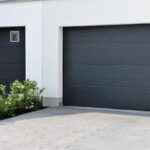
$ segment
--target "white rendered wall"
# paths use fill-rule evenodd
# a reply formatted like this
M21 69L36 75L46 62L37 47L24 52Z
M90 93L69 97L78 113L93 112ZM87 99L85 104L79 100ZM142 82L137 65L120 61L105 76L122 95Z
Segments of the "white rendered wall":
M25 26L26 30L26 78L32 79L37 81L38 82L40 87L42 87L42 2L38 1L39 2L22 2L16 3L18 2L12 3L1 3L0 6L0 27L8 27Z
M43 83L46 88L45 96L55 98L63 98L62 89L62 32L61 27L66 26L79 26L100 25L131 24L146 23L150 23L150 0L45 0L43 3L43 61Z

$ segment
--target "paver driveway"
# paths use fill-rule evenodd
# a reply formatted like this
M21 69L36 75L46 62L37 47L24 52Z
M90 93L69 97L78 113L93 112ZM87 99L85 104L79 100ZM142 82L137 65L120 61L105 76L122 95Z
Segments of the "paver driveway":
M31 113L13 118L5 120L0 122L0 150L150 150L150 112L124 111L111 110L101 109L80 108L64 107L58 108L50 108Z

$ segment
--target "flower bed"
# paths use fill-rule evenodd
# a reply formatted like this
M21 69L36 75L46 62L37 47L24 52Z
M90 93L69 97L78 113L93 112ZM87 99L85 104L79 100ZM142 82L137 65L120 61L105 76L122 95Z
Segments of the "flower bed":
M36 81L26 80L24 82L20 82L17 80L10 84L10 88L9 93L5 92L7 91L5 85L1 85L0 88L0 120L3 119L10 117L16 116L17 115L35 110L42 108L42 104L43 98L41 95L43 91L43 89L38 88L37 85Z

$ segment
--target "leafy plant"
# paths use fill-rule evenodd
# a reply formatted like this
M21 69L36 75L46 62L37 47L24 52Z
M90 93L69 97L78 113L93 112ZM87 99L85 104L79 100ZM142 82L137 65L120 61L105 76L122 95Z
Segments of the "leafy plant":
M23 82L19 82L18 80L15 81L10 84L10 93L7 94L6 90L6 86L5 85L1 85L0 88L0 119L1 119L12 116L32 110L38 109L42 107L42 102L43 100L42 93L44 89L42 89L38 88L37 83L36 81L32 81L28 79Z
M11 105L11 101L8 100L8 96L6 90L6 86L5 85L1 85L0 88L0 119L2 119L6 117L9 117L14 115L13 110Z

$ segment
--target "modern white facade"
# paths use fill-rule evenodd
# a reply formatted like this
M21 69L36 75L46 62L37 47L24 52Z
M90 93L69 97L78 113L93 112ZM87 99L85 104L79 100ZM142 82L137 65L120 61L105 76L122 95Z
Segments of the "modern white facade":
M9 3L0 3L0 27L25 26L26 28L26 77L38 81L39 85L46 89L44 95L46 99L45 105L58 105L62 102L63 98L63 54L63 27L82 26L94 26L109 25L132 24L150 24L150 0L114 0L50 0L45 0L43 1L15 2Z
M26 30L26 77L38 81L39 85L42 86L43 86L42 79L42 22L42 3L40 2L22 2L20 3L1 3L0 6L0 19L1 19L0 23L0 27L10 27L25 26Z

